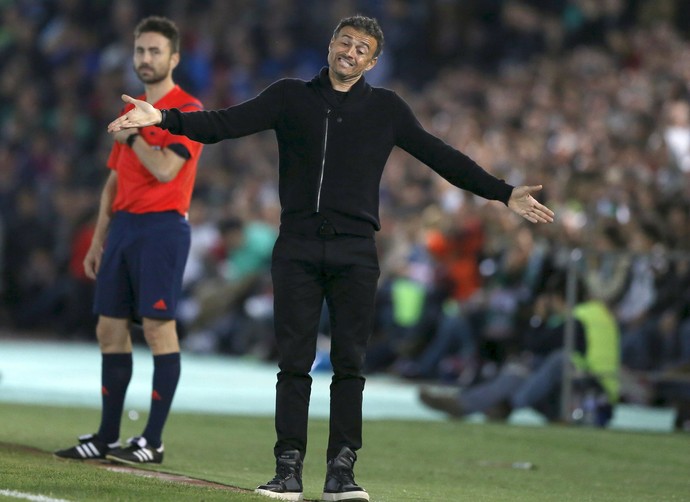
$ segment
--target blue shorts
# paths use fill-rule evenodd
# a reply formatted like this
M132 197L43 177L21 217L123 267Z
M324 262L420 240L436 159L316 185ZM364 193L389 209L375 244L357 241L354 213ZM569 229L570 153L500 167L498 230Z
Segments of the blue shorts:
M116 211L111 221L100 266L97 275L94 308L96 314L110 317L135 319L142 318L173 319L181 292L183 274L190 247L190 228L186 218L174 211L156 213L136 214Z

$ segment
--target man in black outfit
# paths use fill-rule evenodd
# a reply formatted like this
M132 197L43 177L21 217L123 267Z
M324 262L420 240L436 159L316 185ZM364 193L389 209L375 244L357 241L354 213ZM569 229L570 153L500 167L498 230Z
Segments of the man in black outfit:
M302 501L302 464L307 448L307 426L311 384L310 369L315 356L318 322L324 298L328 305L332 336L331 359L334 371L331 386L330 432L327 454L328 466L323 501L369 501L368 493L354 482L353 467L357 451L362 445L362 395L365 381L362 368L366 347L373 325L374 301L379 273L374 234L380 227L378 215L380 177L393 146L404 149L454 185L485 198L504 202L510 209L533 223L553 221L553 212L531 197L541 186L514 187L491 175L466 156L424 130L404 101L391 90L369 87L362 75L374 67L383 46L383 34L376 20L359 15L339 21L328 48L328 66L309 82L285 78L270 85L255 98L223 110L183 113L176 109L160 110L125 95L122 100L135 105L135 109L110 124L108 130L155 125L205 144L271 129L276 133L279 150L279 191L282 207L280 233L273 252L272 273L274 287L275 329L280 358L276 390L276 476L256 492L281 500Z

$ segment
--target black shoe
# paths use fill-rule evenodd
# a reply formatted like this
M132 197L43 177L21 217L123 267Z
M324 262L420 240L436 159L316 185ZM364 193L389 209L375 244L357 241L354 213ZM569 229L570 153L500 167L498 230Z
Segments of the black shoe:
M162 462L164 449L162 443L159 448L155 448L149 445L144 437L134 437L127 440L128 446L114 450L107 454L105 458L113 462L128 464L135 464L154 463L159 464Z
M326 479L322 496L322 501L333 502L343 501L358 502L365 502L369 501L369 496L366 490L356 484L354 478L353 467L356 460L356 454L347 447L343 447L338 455L328 462L327 469Z
M53 452L55 456L61 458L81 460L96 459L104 459L109 452L120 447L119 441L109 444L101 440L97 434L87 434L78 437L79 444L73 447Z
M503 400L494 406L484 411L485 418L490 421L506 421L510 416L512 412L512 407L509 401Z
M459 402L457 389L453 389L452 392L444 391L439 391L424 387L420 389L419 396L420 400L426 405L434 409L445 412L451 416L457 418L464 416L466 414Z
M255 493L279 500L299 502L303 500L302 469L302 459L299 451L295 450L289 450L281 453L276 460L276 475L272 480L265 484L256 488Z

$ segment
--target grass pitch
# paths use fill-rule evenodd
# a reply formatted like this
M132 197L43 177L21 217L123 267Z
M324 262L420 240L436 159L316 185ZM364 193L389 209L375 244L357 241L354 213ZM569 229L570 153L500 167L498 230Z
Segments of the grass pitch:
M369 491L372 502L432 501L447 502L463 501L558 502L578 501L633 502L690 501L690 435L681 433L641 433L565 427L534 427L460 422L369 421L365 423L365 443L355 469L357 481ZM193 501L266 501L250 492L255 486L272 478L274 465L272 450L274 438L272 418L172 413L165 431L166 456L162 466L138 470L173 473L235 487L229 490L106 470L101 464L56 460L50 452L74 443L76 435L95 431L99 418L98 410L0 403L0 500L10 500L27 494L71 501L136 500ZM310 443L304 470L305 499L319 499L325 473L325 449L328 426L325 420L311 420ZM123 418L123 439L141 433L146 417L134 421ZM514 468L515 463L534 463L535 469Z

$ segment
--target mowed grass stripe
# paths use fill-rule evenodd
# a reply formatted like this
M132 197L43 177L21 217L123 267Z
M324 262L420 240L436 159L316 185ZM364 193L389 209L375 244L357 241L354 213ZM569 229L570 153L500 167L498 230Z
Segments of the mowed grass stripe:
M461 422L367 421L365 425L365 446L356 465L356 480L370 492L372 502L437 501L504 501L517 502L576 501L637 502L690 501L690 435L681 433L647 433L560 427L531 427ZM245 492L236 492L109 471L87 463L54 460L50 452L72 444L77 435L96 430L100 412L90 409L0 404L0 442L24 446L0 450L0 489L15 490L71 500L215 500L236 501L266 500L251 493L254 487L272 478L274 463L272 452L274 439L272 418L172 413L164 434L166 456L163 465L151 469L232 486ZM318 500L323 485L328 421L314 419L310 425L310 442L304 470L305 499ZM134 422L124 417L122 438L139 434L145 423L145 416ZM537 467L533 470L511 468L515 462L530 462Z

